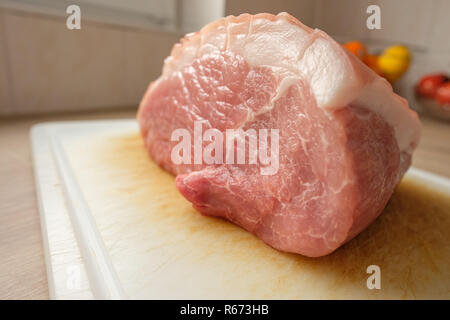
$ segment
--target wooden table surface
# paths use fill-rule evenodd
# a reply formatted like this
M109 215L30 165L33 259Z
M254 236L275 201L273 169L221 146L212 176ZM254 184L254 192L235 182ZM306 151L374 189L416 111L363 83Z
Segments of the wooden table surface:
M120 110L72 114L39 116L7 119L0 119L0 288L0 299L48 299L48 291L44 256L40 226L39 215L36 200L29 137L29 130L32 125L40 122L51 121L96 119L133 118L136 111L132 109ZM423 118L423 131L421 141L414 155L413 163L415 167L433 172L450 178L450 123Z

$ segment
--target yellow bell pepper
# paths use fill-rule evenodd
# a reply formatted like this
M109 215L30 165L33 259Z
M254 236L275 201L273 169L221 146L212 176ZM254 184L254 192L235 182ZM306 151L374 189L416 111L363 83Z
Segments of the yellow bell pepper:
M383 73L386 78L391 82L393 82L401 77L407 70L410 64L411 56L409 51L407 47L400 45L395 45L397 46L392 46L384 50L384 52L379 56L377 61L378 67Z

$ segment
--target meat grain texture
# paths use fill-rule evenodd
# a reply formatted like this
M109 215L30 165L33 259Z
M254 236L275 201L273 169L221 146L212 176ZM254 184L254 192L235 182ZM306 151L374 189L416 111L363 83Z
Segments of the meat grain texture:
M416 113L409 109L407 101L394 93L390 84L367 67L321 30L308 28L286 12L276 15L266 14L230 16L207 25L201 31L187 35L176 45L164 63L162 75L150 85L140 105L137 117L145 143L151 157L163 168L176 176L176 186L201 214L224 218L250 231L274 248L313 257L329 254L361 232L381 213L396 186L410 165L412 153L420 137L420 123ZM204 129L215 128L224 133L226 129L279 128L279 171L273 175L261 175L260 165L202 164L174 164L171 159L171 150L177 142L171 140L171 133L178 128L186 128L193 134L194 120L205 120Z

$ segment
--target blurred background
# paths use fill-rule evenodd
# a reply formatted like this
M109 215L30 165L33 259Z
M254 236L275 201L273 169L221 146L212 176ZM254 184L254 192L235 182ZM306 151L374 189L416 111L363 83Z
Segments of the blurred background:
M355 40L363 43L368 52L379 55L389 46L401 44L407 47L411 55L411 62L406 73L393 84L397 92L407 97L413 107L419 110L420 104L415 101L414 86L423 75L438 72L448 72L450 68L450 0L370 0L276 0L81 0L75 1L53 0L0 0L0 116L49 113L124 107L136 108L149 82L159 76L164 58L168 55L172 46L185 33L198 30L205 24L222 16L264 12L276 13L285 11L296 17L308 26L324 30L342 43ZM76 3L81 9L81 30L70 30L65 26L68 15L65 8ZM381 30L370 30L365 26L369 14L365 11L370 4L377 4L381 10Z

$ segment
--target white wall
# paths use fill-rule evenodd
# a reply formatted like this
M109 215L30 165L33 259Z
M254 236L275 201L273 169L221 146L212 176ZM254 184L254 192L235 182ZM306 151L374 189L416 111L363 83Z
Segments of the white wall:
M67 30L65 17L32 13L21 11L0 9L0 115L43 113L130 106L136 107L150 82L160 76L163 60L170 52L171 47L182 36L178 33L126 27L83 20L81 30Z
M180 0L179 3L180 7L179 9L181 13L180 19L181 31L185 33L197 31L201 28L208 23L216 20L224 16L225 12L225 0Z
M103 108L128 105L136 106L149 82L160 75L163 59L168 55L173 44L177 42L182 34L168 25L173 24L183 28L185 32L197 30L206 23L221 16L224 10L226 14L231 14L287 11L309 26L320 28L342 41L351 40L363 40L375 51L395 43L406 43L413 51L413 62L406 76L396 84L396 89L414 104L412 87L423 74L435 71L450 71L450 1L446 0L338 0L215 0L81 0L77 3L90 2L91 19L100 11L94 9L108 3L113 10L106 15L118 23L83 21L81 31L70 31L65 28L65 12L59 7L50 15L28 8L0 9L0 115ZM365 27L366 9L369 4L380 4L382 17L382 30L369 30ZM151 20L146 28L147 15L155 10L167 13L168 24L159 28ZM0 5L6 3L34 4L42 2L65 4L70 0L0 0ZM145 25L136 28L128 24L130 19ZM116 21L120 15L124 20Z

